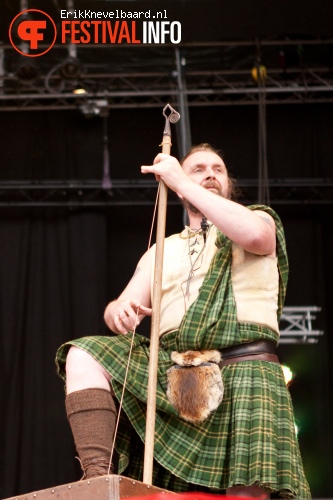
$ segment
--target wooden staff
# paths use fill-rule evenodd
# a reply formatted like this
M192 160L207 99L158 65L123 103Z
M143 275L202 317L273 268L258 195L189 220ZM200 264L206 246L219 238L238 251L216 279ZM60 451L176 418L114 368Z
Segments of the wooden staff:
M168 189L164 182L160 179L159 189L158 210L156 240L156 248L153 291L152 306L152 315L150 345L149 370L147 404L145 447L143 478L143 482L150 485L152 484L154 449L155 426L157 377L160 323L160 311L162 282L163 260L166 219L167 201L167 193ZM170 123L175 123L179 120L180 116L168 103L163 110L163 114L165 118L165 124L162 142L162 153L170 154L171 148L171 130Z

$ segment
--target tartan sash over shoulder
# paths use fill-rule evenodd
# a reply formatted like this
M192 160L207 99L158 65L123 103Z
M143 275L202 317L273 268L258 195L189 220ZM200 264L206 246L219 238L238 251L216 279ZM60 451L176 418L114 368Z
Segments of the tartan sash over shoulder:
M219 250L214 257L200 290L198 297L186 313L180 326L176 338L177 351L209 349L219 349L240 343L244 340L238 330L236 306L231 283L231 260L232 242L224 235L219 230L216 244ZM268 212L274 218L276 226L278 267L279 271L279 289L278 320L281 315L285 297L288 275L288 261L283 228L280 218L271 208L261 205L254 205L247 208Z

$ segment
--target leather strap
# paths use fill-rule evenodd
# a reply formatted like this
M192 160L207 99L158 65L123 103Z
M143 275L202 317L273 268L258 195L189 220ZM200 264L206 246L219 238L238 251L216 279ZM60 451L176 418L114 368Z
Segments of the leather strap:
M232 358L245 355L266 353L271 354L275 354L276 350L276 346L275 342L268 340L257 340L259 341L247 342L226 348L220 350L223 359Z
M266 353L260 353L258 354L252 354L234 357L231 357L223 360L219 363L219 367L227 366L227 365L238 362L247 361L267 361L280 364L279 363L278 355Z

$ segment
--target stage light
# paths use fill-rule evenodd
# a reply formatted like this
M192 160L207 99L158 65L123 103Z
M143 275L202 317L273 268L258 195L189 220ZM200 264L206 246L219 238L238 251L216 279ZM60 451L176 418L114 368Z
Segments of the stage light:
M78 80L82 72L82 67L80 61L76 58L72 57L68 57L60 66L59 71L62 77L67 80Z
M87 90L83 88L77 88L73 90L73 94L78 95L83 95L87 94Z
M88 100L79 106L79 109L83 115L87 118L90 118L96 116L105 116L106 113L107 115L108 104L107 100L102 99L99 99L95 100Z
M253 78L255 82L259 82L258 81L263 83L266 80L267 76L267 71L266 67L262 64L255 64L251 71L252 78Z
M39 69L37 63L33 60L27 59L22 60L18 65L15 72L18 79L24 84L28 85L32 85L37 78L38 77Z
M98 106L96 105L94 101L89 101L79 106L79 108L82 114L87 118L92 118L93 116L97 116L100 114L100 110Z
M282 365L282 369L284 374L285 381L287 386L290 384L293 378L293 373L291 369L287 366L286 365Z

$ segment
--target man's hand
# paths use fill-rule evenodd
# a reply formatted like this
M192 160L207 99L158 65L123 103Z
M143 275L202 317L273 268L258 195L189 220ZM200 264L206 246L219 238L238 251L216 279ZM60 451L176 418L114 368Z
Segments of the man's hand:
M178 193L180 187L183 183L187 184L191 182L188 176L184 172L181 166L176 158L172 156L162 153L160 153L155 157L153 165L147 166L141 166L141 173L146 174L151 173L155 175L156 180L159 181L161 178L169 188L174 191Z
M105 321L109 328L116 333L126 334L129 330L133 331L140 323L144 316L152 316L152 309L144 306L137 300L131 300L119 299L112 302L106 308L104 316Z

